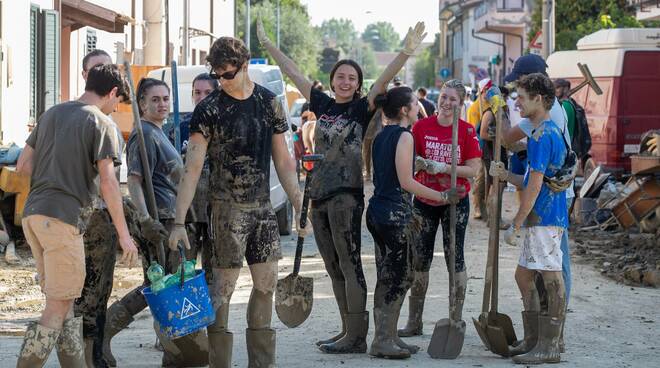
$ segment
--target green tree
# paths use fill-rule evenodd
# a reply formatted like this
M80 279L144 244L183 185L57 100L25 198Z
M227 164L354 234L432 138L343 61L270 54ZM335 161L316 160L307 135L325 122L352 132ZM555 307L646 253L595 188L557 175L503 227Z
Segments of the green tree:
M390 52L395 50L400 45L400 37L390 22L378 22L367 25L367 26L361 36L363 41L372 45L374 51L385 51Z
M320 27L317 27L316 30L325 47L338 48L346 55L350 53L357 39L357 33L354 25L351 20L342 18L339 19L335 18L323 21Z
M435 61L439 51L440 34L439 33L435 35L434 43L429 47L421 51L416 60L414 67L414 83L416 87L430 87L435 86L436 74L437 73L435 65Z
M299 0L280 0L280 47L283 52L295 61L303 73L308 76L316 75L318 69L317 59L319 52L319 41L316 33L312 27L305 7L300 4ZM260 16L264 23L264 27L270 38L275 42L276 38L276 0L251 0L251 18L250 45L252 57L260 57L269 58L271 65L275 62L259 43L256 32L256 20ZM237 2L237 27L238 31L237 37L244 39L245 33L245 2Z
M580 0L578 1L556 1L555 6L556 19L555 42L557 51L576 49L578 40L583 37L604 28L628 28L657 27L660 22L654 22L638 21L635 17L635 9L627 0ZM541 29L541 0L536 0L532 16L532 26L528 35L529 40Z

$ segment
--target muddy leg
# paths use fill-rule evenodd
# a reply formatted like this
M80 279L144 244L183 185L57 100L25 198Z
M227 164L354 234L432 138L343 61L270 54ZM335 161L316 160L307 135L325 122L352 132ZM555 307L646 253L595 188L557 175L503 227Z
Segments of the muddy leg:
M276 337L275 330L270 327L271 323L273 296L277 281L277 261L264 263L255 264L249 265L253 281L253 289L249 301L247 311L247 319L248 327L246 333L249 367L268 367L275 366L276 362Z
M216 318L215 323L207 327L209 344L209 366L216 368L227 368L231 367L233 343L233 334L228 331L228 318L230 302L240 272L240 268L213 268L213 283L209 285L212 298L213 306L216 311Z

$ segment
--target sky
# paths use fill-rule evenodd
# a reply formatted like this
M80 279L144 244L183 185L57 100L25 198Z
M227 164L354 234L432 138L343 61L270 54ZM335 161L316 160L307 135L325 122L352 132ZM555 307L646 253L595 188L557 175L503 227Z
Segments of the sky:
M403 39L409 27L414 26L417 21L425 21L427 36L424 41L433 42L432 34L438 33L439 22L438 15L439 0L301 0L302 5L306 5L313 25L318 26L325 20L333 18L347 18L353 21L357 31L361 33L368 24L380 21L389 21Z

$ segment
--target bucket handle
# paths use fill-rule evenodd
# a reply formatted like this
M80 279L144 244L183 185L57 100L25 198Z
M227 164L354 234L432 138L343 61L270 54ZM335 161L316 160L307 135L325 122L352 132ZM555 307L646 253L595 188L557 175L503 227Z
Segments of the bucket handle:
M186 257L185 252L183 247L180 243L177 247L179 251L180 259L180 275L181 273L180 280L180 288L182 289L184 288L185 276L184 264L186 260Z

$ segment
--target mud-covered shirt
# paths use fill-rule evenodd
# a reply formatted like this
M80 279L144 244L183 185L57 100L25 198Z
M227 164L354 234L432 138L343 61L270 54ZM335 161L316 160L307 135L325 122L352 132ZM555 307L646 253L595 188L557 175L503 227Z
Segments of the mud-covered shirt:
M64 222L83 229L85 220L80 218L82 209L89 206L93 195L98 192L93 180L98 176L97 161L105 159L112 159L116 167L121 164L119 140L115 130L115 124L95 106L85 104L78 101L71 101L54 106L45 112L25 143L34 149L30 194L25 205L24 217L37 214L56 218Z
M270 201L270 165L272 154L272 134L282 134L288 130L287 120L280 102L272 92L255 83L251 96L243 100L237 100L222 90L216 90L196 106L190 124L190 134L201 133L208 141L207 155L210 166L210 183L209 197L213 200L227 200L236 203L262 203Z
M567 153L565 139L559 127L549 119L533 130L527 144L527 158L528 162L527 171L524 177L523 186L527 187L531 171L539 172L549 177L554 176L563 166ZM544 182L537 197L532 210L526 220L526 226L558 226L566 228L568 223L566 192L553 192Z
M150 122L142 120L142 125L149 168L151 173L159 220L175 218L175 208L177 192L177 186L182 173L183 165L182 159L161 128ZM134 128L129 137L127 149L128 175L143 176L143 167L136 132ZM144 180L142 185L146 195Z
M317 117L315 133L315 153L325 155L324 160L316 164L310 185L310 198L314 200L321 200L330 198L336 194L347 193L363 196L362 157L362 144L365 132L374 112L369 110L369 104L366 96L346 103L337 103L335 99L316 89L312 88L310 95L310 109Z

